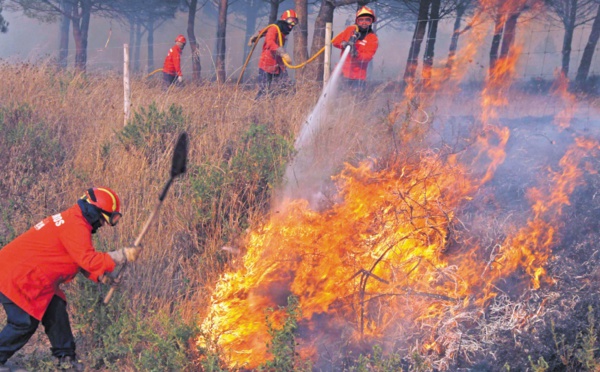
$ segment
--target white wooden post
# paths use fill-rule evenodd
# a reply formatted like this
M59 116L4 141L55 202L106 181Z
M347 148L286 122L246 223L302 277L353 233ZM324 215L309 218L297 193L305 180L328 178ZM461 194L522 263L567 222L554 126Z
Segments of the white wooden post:
M124 44L124 67L123 72L124 94L124 125L127 125L128 120L130 116L130 100L131 96L130 87L129 59L129 51L128 44Z
M331 52L332 30L332 23L327 21L326 26L325 42L324 61L324 71L323 76L324 86L326 85L330 77L331 63Z

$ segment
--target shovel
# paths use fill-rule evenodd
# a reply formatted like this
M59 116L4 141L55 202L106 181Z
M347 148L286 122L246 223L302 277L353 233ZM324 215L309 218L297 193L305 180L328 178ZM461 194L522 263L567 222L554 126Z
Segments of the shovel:
M187 147L188 142L187 135L184 131L179 136L174 150L171 169L170 173L170 177L159 196L158 202L153 211L147 220L140 233L134 243L133 247L138 247L143 237L154 220L158 213L174 178L186 172L187 154ZM108 304L117 286L113 284L103 300L103 304ZM115 275L117 284L121 277L126 264L121 267Z

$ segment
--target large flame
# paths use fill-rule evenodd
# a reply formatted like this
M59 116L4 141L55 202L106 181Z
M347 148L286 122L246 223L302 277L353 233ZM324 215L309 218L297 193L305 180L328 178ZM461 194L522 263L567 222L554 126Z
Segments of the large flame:
M478 245L464 246L454 252L446 252L456 210L468 202L481 183L468 177L470 173L452 157L442 157L433 153L423 154L412 163L381 168L375 163L363 163L356 167L350 165L336 178L340 199L332 208L322 212L313 211L301 200L290 201L283 213L274 214L268 222L250 234L242 267L236 272L226 274L215 288L213 305L203 327L218 334L220 346L228 352L230 366L254 368L269 358L266 348L268 332L265 320L266 308L286 305L286 298L292 294L298 297L306 330L314 336L305 340L303 356L315 354L312 343L329 332L339 333L343 327L356 338L377 340L385 344L385 336L391 332L407 338L418 330L417 324L431 328L428 347L439 348L435 341L438 322L449 312L456 312L471 305L482 306L497 294L498 279L525 274L532 288L538 288L551 252L558 217L582 175L577 166L582 158L592 150L598 151L598 144L589 140L578 140L560 162L560 171L550 172L550 182L545 188L533 188L527 193L532 202L532 215L523 227L514 229L489 257ZM280 322L284 312L276 310L271 321Z
M562 211L583 175L579 167L585 156L598 151L598 143L588 139L577 139L560 160L557 170L549 169L541 177L541 184L526 191L531 210L526 217L504 228L503 235L490 249L476 236L452 236L462 225L459 213L473 207L472 199L494 179L497 170L506 159L506 147L511 135L510 130L500 124L499 111L509 103L507 92L513 80L520 49L515 45L507 55L497 61L480 96L479 129L468 151L458 155L449 151L423 149L395 157L393 162L365 161L355 166L348 164L334 180L338 189L337 199L325 210L315 211L303 200L288 200L261 225L249 234L243 261L238 270L224 274L214 290L212 306L202 325L203 331L216 337L216 342L225 353L230 367L253 369L270 358L266 344L270 337L266 319L278 326L286 316L282 308L291 294L297 297L302 311L299 352L302 357L317 359L320 349L341 339L376 342L386 346L418 340L422 348L452 357L460 350L456 329L469 309L482 308L498 295L502 281L509 278L533 290L552 280L546 276L545 268L554 245ZM412 81L405 91L405 101L397 105L386 119L394 126L407 108L427 106ZM425 90L435 91L449 85L459 74L444 77L434 72ZM522 1L506 2L489 0L486 9L496 6L500 14L507 14L522 5ZM466 59L471 59L477 44L482 42L484 33L474 32L474 41L466 46ZM403 127L406 142L423 134ZM556 123L566 127L570 115L563 115ZM442 360L437 367L443 369L449 366ZM199 344L208 345L207 339L199 339Z

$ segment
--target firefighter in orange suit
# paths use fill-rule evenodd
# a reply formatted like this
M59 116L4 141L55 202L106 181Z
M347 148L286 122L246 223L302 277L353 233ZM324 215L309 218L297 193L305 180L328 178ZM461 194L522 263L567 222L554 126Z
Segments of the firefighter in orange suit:
M297 13L293 10L286 10L278 21L273 25L268 26L267 31L261 34L265 37L261 55L259 60L258 91L257 98L261 97L269 92L272 85L276 83L281 88L287 84L289 79L284 61L290 65L292 62L291 58L284 48L287 36L298 22ZM250 39L249 46L258 41L258 36L263 31L260 31ZM280 41L280 33L281 35L281 44Z
M372 24L377 20L373 10L364 6L357 11L354 25L348 27L333 40L333 46L342 49L342 54L346 47L351 46L350 54L347 58L342 68L342 74L347 84L351 87L356 88L360 88L364 87L367 74L367 68L369 63L373 58L378 48L378 37L372 29Z
M183 78L181 68L181 55L184 48L186 44L186 38L181 34L176 37L174 46L170 48L168 53L165 59L163 67L163 76L164 84L166 88L170 87L172 84L176 82L180 84L183 83Z
M50 341L52 355L56 358L57 368L78 371L83 371L84 367L76 358L74 340L67 311L65 294L58 286L72 280L78 272L83 272L90 280L110 283L109 274L114 270L115 265L136 260L139 248L125 248L109 253L96 252L92 243L92 236L102 225L109 224L114 227L121 217L120 208L120 201L116 193L107 187L89 188L83 197L72 207L44 219L5 246L0 251L0 300L7 316L7 323L0 332L0 372L6 372L11 370L5 363L12 355L26 344L41 322Z

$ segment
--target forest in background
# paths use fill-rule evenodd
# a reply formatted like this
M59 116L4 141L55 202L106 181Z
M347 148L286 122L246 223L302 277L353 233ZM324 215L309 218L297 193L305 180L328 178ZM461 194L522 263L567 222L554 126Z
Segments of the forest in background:
M396 45L385 45L386 53L404 44L407 55L396 54L393 59L406 61L402 70L395 74L404 80L417 77L427 79L432 66L446 65L450 69L457 49L461 47L461 38L480 22L488 22L491 41L487 48L487 67L492 68L496 60L506 55L519 35L534 21L562 34L562 41L559 46L561 56L558 68L580 86L586 81L594 62L594 55L600 35L600 22L598 18L598 1L561 0L553 1L531 0L507 1L443 0L390 0L373 2L339 1L309 2L305 0L284 3L296 9L301 22L293 33L293 59L298 66L323 48L325 39L325 23L332 22L337 9L353 10L365 4L375 8L378 20L374 28L392 34L408 30L412 32L411 41L403 39ZM182 24L179 30L185 30L190 44L192 80L199 84L202 80L202 66L209 65L214 74L204 78L223 82L236 80L238 71L234 68L236 76L229 76L227 71L232 71L231 63L238 63L229 59L228 34L241 28L245 34L244 40L248 40L260 26L261 19L268 15L268 24L273 23L281 12L282 1L220 1L201 3L177 0L136 1L52 0L37 1L23 0L3 0L0 5L14 12L22 12L29 17L56 25L61 35L55 56L57 65L66 67L70 49L75 49L73 67L81 71L86 70L89 27L94 17L113 20L129 29L129 44L133 71L153 71L162 61L155 59L154 32L175 19L176 15L187 14L177 18L180 22L187 19L187 24ZM323 54L305 68L295 70L296 81L321 81L323 76ZM208 16L217 22L214 34L207 35L202 19ZM439 35L441 21L453 25L449 35ZM448 50L439 50L439 38L449 39ZM10 28L6 21L1 21L2 32L8 32L1 37L10 37ZM308 19L314 19L312 40L308 39ZM574 40L577 30L588 29L582 36L585 40ZM140 49L145 45L147 60L140 61ZM203 40L213 40L214 45L210 45L207 53ZM570 58L573 50L577 50L577 61ZM246 45L244 55L250 51ZM74 46L69 45L70 40L74 41ZM158 52L162 55L164 47ZM541 60L547 60L543 54Z
M552 81L515 83L515 67L520 58L513 37L527 17L549 13L548 5L515 1L476 7L461 27L461 38L482 27L495 31L490 44L480 43L490 50L485 83L469 85L460 80L472 53L467 42L448 63L431 67L409 58L402 84L372 83L366 105L345 94L326 110L331 115L310 150L329 173L320 174L321 167L307 168L325 181L320 207L312 211L299 201L288 210L276 208L286 169L299 155L294 143L322 92L318 79L297 80L299 88L268 100L255 101L252 87L205 80L166 92L139 75L132 80L132 118L122 126L122 82L120 74L85 74L85 68L47 64L1 64L0 69L9 78L0 93L1 189L0 242L2 246L41 218L69 206L90 186L105 184L115 189L123 199L124 217L117 229L101 231L95 242L100 250L113 250L130 243L154 205L168 171L174 140L182 130L190 135L189 172L175 183L156 224L147 235L144 254L128 274L110 307L99 304L106 289L79 277L68 289L80 355L92 370L344 370L417 371L470 369L479 370L597 370L599 362L597 333L600 310L597 269L598 173L598 98L593 88L580 91L595 79L587 75L583 84L569 82L563 68ZM32 370L51 370L47 342L40 331L34 341L15 358ZM409 57L423 51L416 32ZM253 360L240 363L239 355L257 357ZM428 26L433 3L427 3Z

